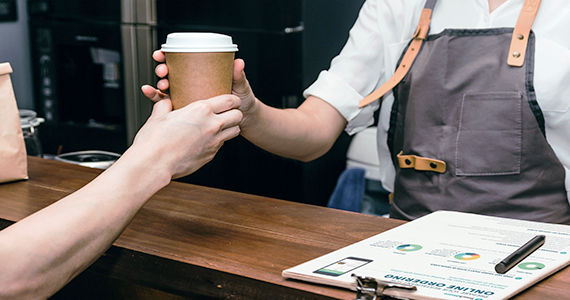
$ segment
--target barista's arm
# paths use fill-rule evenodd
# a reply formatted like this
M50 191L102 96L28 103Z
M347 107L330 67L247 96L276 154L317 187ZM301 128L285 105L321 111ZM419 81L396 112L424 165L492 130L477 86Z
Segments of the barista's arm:
M244 120L241 125L242 135L250 141L263 149L278 155L304 161L310 161L324 155L332 146L346 125L346 120L334 107L318 97L309 96L298 109L277 109L266 105L256 99L250 111L244 114Z
M278 109L266 105L256 98L244 73L245 62L237 58L234 63L234 69L232 93L241 99L240 109L244 114L242 123L240 125L242 135L257 146L263 149L278 155L303 161L309 161L317 158L326 153L332 146L346 125L347 121L333 106L321 99L313 96L307 98L301 106L296 109ZM151 100L156 101L169 97L159 90L166 91L169 87L168 79L162 79L157 84L158 90L148 85L143 87L143 93ZM158 77L165 78L168 73L164 53L160 51L154 51L153 58L160 63L155 70Z

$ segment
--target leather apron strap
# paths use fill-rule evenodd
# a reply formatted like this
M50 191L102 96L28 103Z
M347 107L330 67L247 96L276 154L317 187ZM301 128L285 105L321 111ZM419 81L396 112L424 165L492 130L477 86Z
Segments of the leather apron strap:
M432 12L437 0L427 0L425 7L422 11L419 24L415 32L411 43L403 57L400 64L391 78L379 88L363 99L359 103L359 108L362 108L379 99L401 82L407 74L419 52L423 43L429 32L429 28L431 21ZM508 65L518 67L523 67L528 41L528 37L540 5L541 0L525 0L513 33L509 54Z
M421 48L422 44L429 32L429 28L431 21L432 12L437 0L427 0L425 7L422 11L419 23L417 27L410 45L403 57L400 64L391 78L379 88L375 91L360 101L359 106L361 108L381 98L385 94L396 86L407 74Z
M525 0L523 7L519 15L513 34L511 42L508 61L508 65L515 67L523 67L528 43L528 38L542 0Z

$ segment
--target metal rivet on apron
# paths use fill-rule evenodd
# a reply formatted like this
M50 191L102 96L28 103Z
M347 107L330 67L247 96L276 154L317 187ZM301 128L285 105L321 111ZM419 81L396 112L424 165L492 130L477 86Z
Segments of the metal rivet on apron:
M512 53L513 57L517 58L521 56L520 52L516 51Z
M409 159L405 159L406 166L407 165L411 165L411 161Z
M520 40L523 40L524 39L524 35L520 34L516 37Z
M437 168L437 164L433 162L431 162L430 165L430 167L434 169Z

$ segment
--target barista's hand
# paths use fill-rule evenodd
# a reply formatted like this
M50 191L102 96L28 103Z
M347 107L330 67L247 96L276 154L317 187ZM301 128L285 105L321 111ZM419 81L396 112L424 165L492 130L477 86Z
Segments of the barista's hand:
M242 59L235 59L234 64L233 82L232 89L232 94L238 96L241 100L241 104L239 108L243 113L243 122L245 122L248 116L252 115L257 103L256 98L244 73L245 63ZM158 81L156 89L148 85L143 86L142 90L146 97L155 102L164 99L168 99L168 95L166 93L169 87L169 83L167 79L165 79L168 73L168 69L165 63L165 56L163 52L158 50L153 53L153 59L159 63L155 70L156 75L161 79Z
M242 119L242 113L237 109L240 105L240 99L232 95L223 95L205 100L195 102L173 112L171 101L167 99L158 101L154 106L152 114L136 136L129 153L153 166L158 175L164 175L170 178L178 178L192 173L208 162L213 158L224 142L238 136L240 132L239 125Z

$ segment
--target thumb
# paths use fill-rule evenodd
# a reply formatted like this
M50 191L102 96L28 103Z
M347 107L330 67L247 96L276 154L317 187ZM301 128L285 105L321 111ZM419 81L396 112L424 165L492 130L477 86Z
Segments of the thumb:
M164 115L172 111L172 104L170 100L171 99L165 99L159 101L154 104L153 109L151 115L151 117L159 117Z
M233 83L233 90L239 93L244 91L248 89L248 85L244 70L245 66L245 62L241 59L236 59L234 62Z

